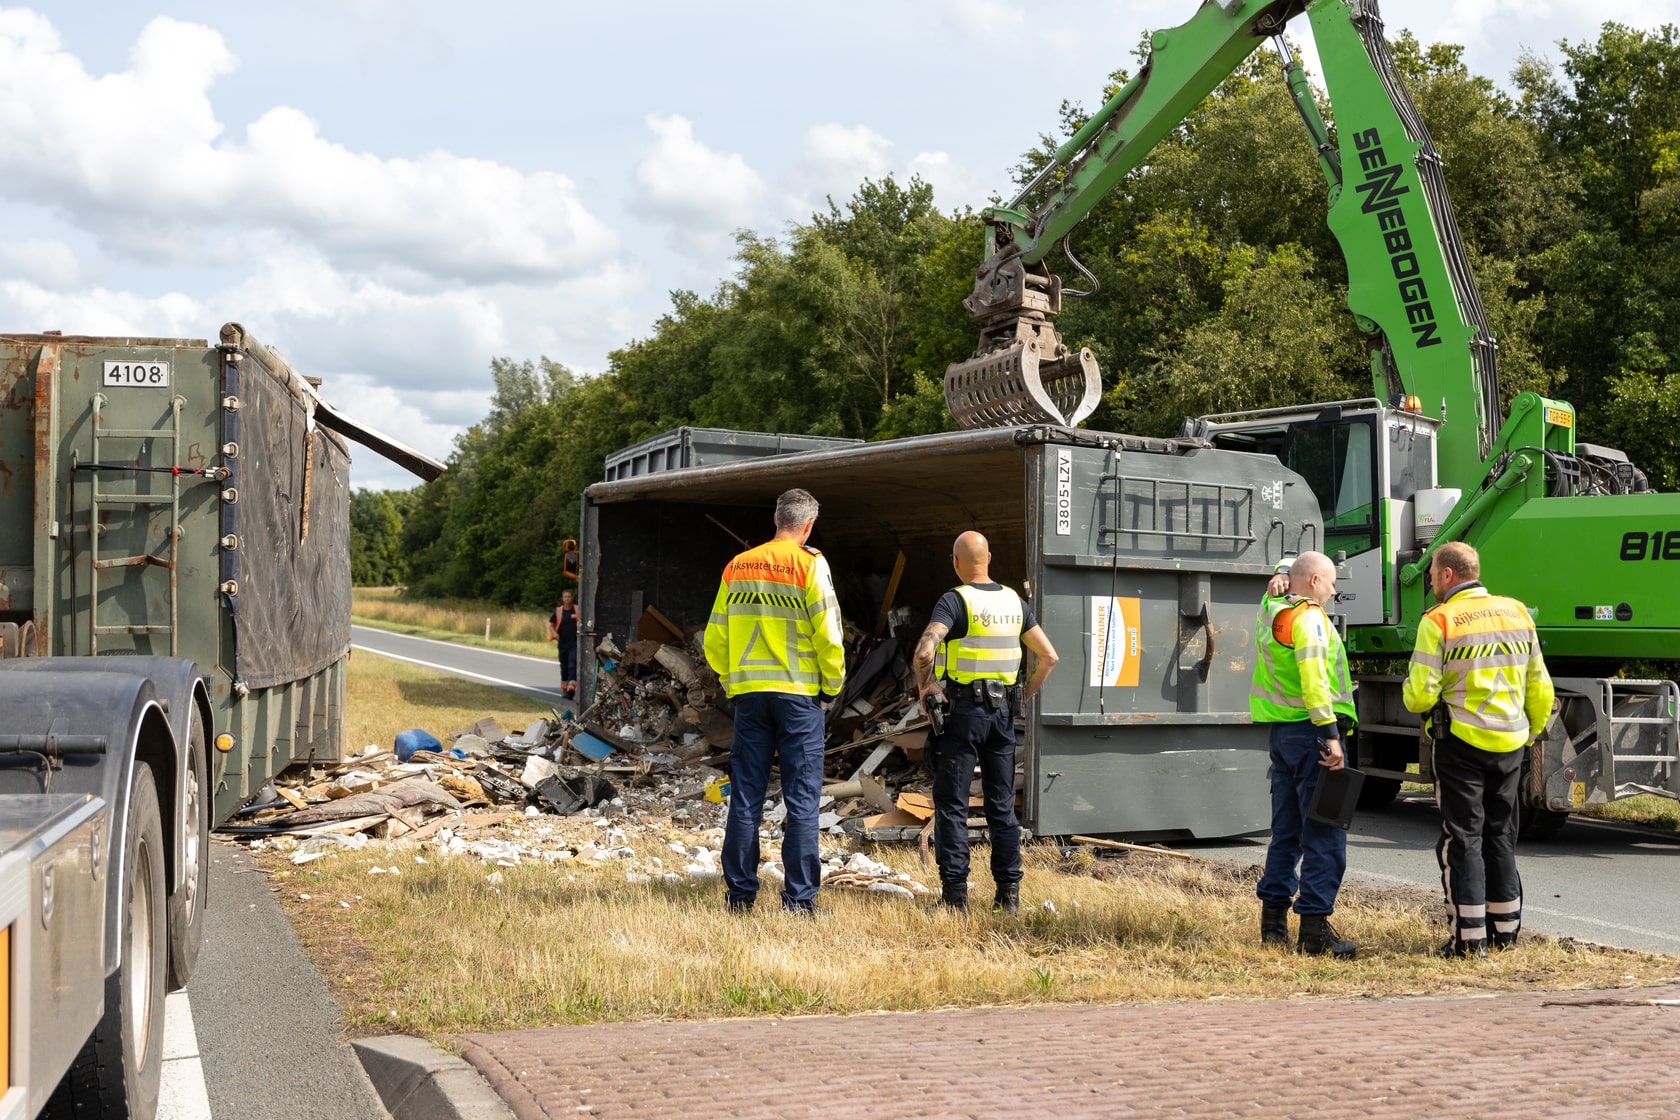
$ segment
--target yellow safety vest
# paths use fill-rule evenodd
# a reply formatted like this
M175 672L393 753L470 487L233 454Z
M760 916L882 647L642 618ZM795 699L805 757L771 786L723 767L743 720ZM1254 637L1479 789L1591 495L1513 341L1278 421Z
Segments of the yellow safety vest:
M1256 660L1250 695L1251 718L1257 722L1277 723L1310 721L1319 726L1334 725L1337 716L1357 717L1344 644L1321 606L1309 598L1268 597L1263 601L1256 623Z
M1519 749L1544 728L1553 704L1554 689L1542 659L1538 637L1526 607L1514 598L1493 595L1479 585L1463 589L1422 616L1402 699L1409 710L1424 714L1444 699L1449 713L1452 733L1465 742L1480 749L1501 753Z
M705 656L730 697L750 692L774 692L804 695L838 695L844 680L844 653L840 614L827 564L818 551L781 538L736 556L724 571L704 639Z
M942 643L935 653L935 674L962 684L991 678L1011 685L1017 680L1022 659L1020 639L1024 617L1019 596L1012 589L985 590L965 584L955 589L967 609L967 632L963 637Z

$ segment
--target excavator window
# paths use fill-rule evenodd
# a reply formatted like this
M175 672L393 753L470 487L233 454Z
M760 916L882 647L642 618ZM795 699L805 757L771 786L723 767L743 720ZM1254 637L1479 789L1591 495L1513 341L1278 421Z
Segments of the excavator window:
M1369 416L1327 422L1311 421L1290 426L1283 462L1304 477L1319 500L1324 519L1326 542L1330 549L1347 551L1351 555L1376 547L1378 532L1374 424Z

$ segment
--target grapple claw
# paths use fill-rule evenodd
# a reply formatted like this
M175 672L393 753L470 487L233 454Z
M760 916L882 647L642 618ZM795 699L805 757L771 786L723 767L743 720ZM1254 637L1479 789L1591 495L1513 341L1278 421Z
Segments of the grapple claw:
M967 429L1046 423L1075 427L1093 412L1100 398L1100 379L1096 361L1088 347L1072 353L1062 343L1056 331L1044 320L1024 319L1016 324L1013 344L982 351L966 361L949 365L943 383L948 406L959 427Z

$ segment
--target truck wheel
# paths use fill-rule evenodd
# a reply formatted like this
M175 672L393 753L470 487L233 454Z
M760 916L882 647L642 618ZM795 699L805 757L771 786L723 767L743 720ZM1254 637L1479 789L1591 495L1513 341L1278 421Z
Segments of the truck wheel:
M128 808L124 879L116 892L121 906L119 970L105 981L105 1014L56 1090L47 1110L51 1116L152 1119L158 1105L164 1026L164 986L167 966L165 909L164 842L156 786L150 767L136 760Z
M1523 798L1519 796L1518 813L1518 839L1526 841L1538 841L1553 838L1564 826L1571 815L1567 812L1532 806Z
M1402 783L1400 779L1375 777L1367 775L1363 783L1357 801L1357 808L1362 809L1379 809L1385 807L1394 801L1400 791Z
M184 988L194 971L202 942L205 908L208 900L210 815L205 730L196 709L191 719L188 748L189 754L185 797L180 816L185 831L180 884L169 902L169 992Z

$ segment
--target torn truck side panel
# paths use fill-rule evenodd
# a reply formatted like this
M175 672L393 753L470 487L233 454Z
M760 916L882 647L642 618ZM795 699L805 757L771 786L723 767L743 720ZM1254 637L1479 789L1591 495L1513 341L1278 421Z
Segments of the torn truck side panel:
M899 551L908 558L894 604L914 607L918 627L939 594L954 583L949 548L957 533L976 528L991 541L994 577L1026 594L1061 656L1060 666L1027 711L1020 752L1026 775L1022 822L1036 833L1224 837L1267 827L1266 740L1247 716L1255 609L1277 559L1322 544L1319 509L1307 486L1274 458L1212 449L1195 441L1153 440L1043 426L953 433L619 480L590 486L583 499L580 673L588 705L597 641L609 633L623 641L648 603L686 631L705 625L723 564L742 547L771 537L774 497L791 486L808 488L823 505L811 543L829 558L846 617L871 627Z

